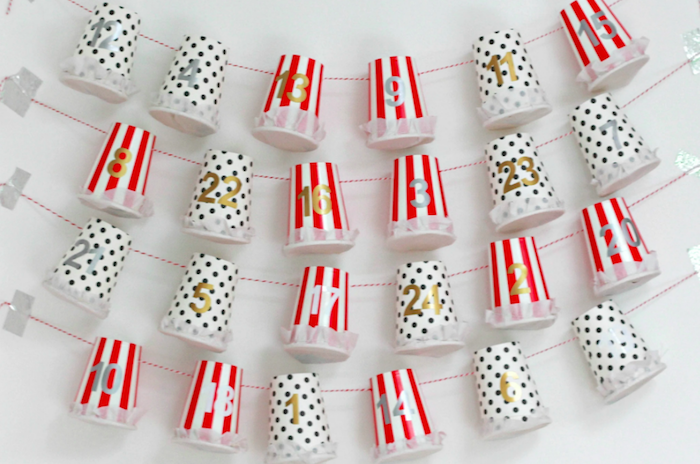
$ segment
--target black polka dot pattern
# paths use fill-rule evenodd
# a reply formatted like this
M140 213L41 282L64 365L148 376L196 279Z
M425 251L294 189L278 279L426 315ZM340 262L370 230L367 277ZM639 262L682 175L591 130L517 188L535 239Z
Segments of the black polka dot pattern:
M642 169L652 170L659 162L655 154L629 122L627 117L613 100L610 94L606 93L592 98L575 108L569 117L580 148L592 177L592 184L597 187L600 196L608 195L639 178ZM623 178L629 178L629 182L619 183ZM612 187L613 182L618 185Z
M194 233L203 232L205 238L224 243L249 243L253 232L250 226L252 202L253 159L247 156L237 153L220 150L209 150L206 154L184 221L184 228Z
M461 341L460 328L454 308L454 304L448 279L448 275L445 265L439 261L424 261L405 264L397 270L396 313L396 349L409 345L414 345L426 341L436 342L443 341Z
M649 354L645 341L637 335L633 327L616 304L611 300L596 306L572 321L573 328L593 374L598 384L603 384L614 376L625 369L630 363L637 363L645 360Z
M209 255L201 253L194 254L188 264L187 269L176 292L171 305L161 324L161 329L167 328L171 331L182 332L195 338L204 345L209 344L216 348L220 347L221 343L231 331L230 322L235 291L238 279L238 269L236 265L228 261Z
M130 76L132 70L137 41L139 35L141 21L137 13L123 7L107 3L102 3L97 5L76 48L74 56L94 59L106 70L113 71L126 77Z
M159 92L159 99L153 106L167 108L184 113L213 126L215 131L219 125L219 106L221 101L225 78L228 56L227 50L221 42L204 36L187 35L177 52ZM211 131L195 135L210 135Z
M272 378L270 399L268 404L269 418L269 444L266 463L282 462L320 462L335 457L335 445L331 440L324 402L317 373L298 373L277 376ZM300 454L308 456L308 460L299 459Z
M530 372L526 359L518 342L509 342L480 349L474 353L475 374L476 380L480 413L483 421L492 424L492 431L496 433L503 429L514 427L508 423L517 423L516 427L522 429L542 422L542 417L547 415L546 408L542 405L539 393Z
M99 316L106 317L109 311L109 303L118 278L122 271L125 260L130 250L131 238L127 233L98 218L91 218L78 236L72 247L64 254L58 265L47 279L45 284L77 301L85 309L90 310Z
M528 110L534 106L547 104L544 93L540 87L540 83L524 46L524 42L519 32L510 29L479 37L473 44L479 89L482 103L481 114L484 119L501 116Z
M537 152L536 145L532 137L526 133L516 133L493 140L485 146L485 157L489 182L494 209L490 215L496 224L502 224L526 214L536 211L564 207L559 199L545 169L542 161Z

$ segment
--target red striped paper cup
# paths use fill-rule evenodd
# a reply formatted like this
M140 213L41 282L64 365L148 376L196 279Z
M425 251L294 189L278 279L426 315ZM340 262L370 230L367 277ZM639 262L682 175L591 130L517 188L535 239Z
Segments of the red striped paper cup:
M410 56L395 56L373 60L369 64L369 121L360 127L367 133L367 147L385 150L398 150L434 141L436 117L428 115L418 72L413 60Z
M251 133L259 140L277 148L295 152L305 152L315 150L326 135L319 114L324 68L323 64L314 59L298 55L282 55L276 72L274 76L261 113L255 121L255 126Z
M576 80L587 84L589 92L595 92L627 85L650 58L644 53L649 41L645 37L634 39L620 22L604 0L575 0L560 12L561 20L569 42L581 67L581 71Z
M77 393L71 408L71 414L78 419L103 425L110 425L130 429L135 429L137 423L144 411L137 408L137 394L141 353L141 347L135 344L102 337L97 337Z
M286 351L302 363L320 363L344 361L350 356L357 342L357 334L349 332L349 305L348 301L349 279L347 272L332 267L312 266L305 269L301 285L297 296L295 309L289 329L282 328L281 333Z
M78 198L87 206L118 216L132 218L139 218L153 215L153 206L145 196L152 155L156 138L153 134L137 127L117 122L112 127L94 163L89 176Z
M661 273L655 251L649 251L623 198L613 198L582 209L582 217L587 239L587 247L594 276L593 285L596 296L607 296L623 292L639 286L656 277Z
M550 298L534 237L522 237L490 243L489 253L492 308L486 311L486 322L496 328L525 329L539 329L549 327L555 322L558 309L553 298Z
M236 366L218 362L201 360L197 364L183 412L179 425L175 432L175 441L187 445L203 450L224 453L238 453L247 449L246 440L240 437L239 430L241 395L243 370Z

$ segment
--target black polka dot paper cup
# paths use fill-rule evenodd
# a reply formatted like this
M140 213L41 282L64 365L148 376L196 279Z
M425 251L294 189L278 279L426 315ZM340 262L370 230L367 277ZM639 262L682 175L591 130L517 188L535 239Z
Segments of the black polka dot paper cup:
M596 296L608 296L633 289L656 277L661 273L655 252L648 249L627 206L624 198L613 198L582 209L582 216L589 256L593 274L593 287Z
M281 328L281 335L285 350L300 362L309 364L346 361L351 354L357 342L358 335L349 331L349 301L348 297L349 277L347 272L331 267L314 266L305 268L301 285L297 294L295 308L289 328Z
M131 430L135 430L137 423L146 411L137 406L137 397L142 347L132 343L102 337L98 337L95 342L75 398L69 410L72 417L88 422Z
M437 118L428 114L418 71L411 56L394 56L377 59L369 63L369 121L361 126L367 135L367 147L382 150L399 150L434 141L435 126Z
M638 336L633 327L625 318L624 314L614 302L610 300L591 309L572 321L572 325L597 384L597 389L608 404L619 400L635 391L664 370L666 366L660 359L658 352L648 350L645 340Z
M292 256L302 254L330 254L343 253L354 246L358 231L350 228L339 177L337 165L331 163L315 162L296 165L290 171L290 179L288 219L288 237L284 250L286 254Z
M518 342L509 342L483 348L474 352L475 374L481 420L481 435L486 440L510 438L545 427L551 423L547 407L543 406L537 387L531 375L529 366Z
M122 103L137 91L131 80L131 75L141 21L138 14L134 11L111 3L101 3L96 6L72 57L61 62L61 82L77 91L95 96L110 103Z
M408 155L394 160L391 196L391 218L388 229L387 246L396 251L419 251L432 250L451 245L456 239L453 228L453 221L449 218L441 177L438 159L428 155Z
M412 369L402 369L379 374L370 378L375 436L375 445L372 451L375 463L383 463L424 458L441 450L445 434L436 429L429 414L425 400Z
M396 312L396 328L395 351L398 354L440 357L465 347L465 324L458 322L445 265L439 261L423 261L404 264L397 271Z
M273 79L261 113L256 119L252 133L255 138L274 147L293 152L308 152L316 149L325 137L325 131L319 116L324 67L321 63L314 59L298 55L282 55L276 72Z
M161 88L149 111L151 115L160 122L181 132L198 136L206 136L217 132L219 127L219 111L223 90L225 69L227 65L227 50L221 42L206 36L187 35L175 56Z
M478 111L485 128L493 130L516 127L530 122L542 117L551 112L552 108L548 102L526 50L520 33L512 29L507 29L479 37L473 44L479 89L482 103Z
M206 451L231 454L247 451L247 440L239 435L239 423L243 370L236 366L225 363L201 360L197 363L178 428L175 431L175 442Z
M128 218L150 217L153 213L153 206L150 200L145 196L151 161L156 139L155 135L137 127L117 122L112 127L96 159L78 198L86 206L117 216Z
M575 80L586 84L590 92L619 87L627 85L647 62L649 58L645 53L649 40L643 37L633 38L611 10L604 0L576 0L561 11L561 20L569 42L582 70Z
M249 244L254 231L250 224L252 200L253 160L248 156L238 153L221 150L208 150L205 155L203 165L200 170L188 210L183 219L183 232L218 243L233 244Z
M43 282L44 286L55 295L102 319L106 318L110 311L112 293L123 268L124 262L130 250L131 238L127 233L99 218L91 218L82 230L71 247L64 255L58 264Z
M487 309L485 319L488 324L498 329L542 329L550 326L555 322L559 309L556 305L554 298L550 298L534 237L521 237L491 243L489 250L490 276L492 308Z
M335 458L337 445L331 439L329 426L318 376L314 373L299 373L275 376L272 380L269 407L269 436L268 447L265 464L318 464Z
M592 177L591 184L595 186L599 196L607 196L633 183L656 168L660 163L655 150L650 149L644 140L636 131L620 108L613 100L611 94L607 93L592 98L575 108L570 115L571 124L581 150Z
M201 253L194 254L189 263L169 310L161 321L160 330L164 334L173 336L195 346L219 353L225 351L232 338L232 331L229 325L238 277L238 268L234 263L212 256Z
M513 232L538 226L557 219L565 213L564 204L557 195L542 161L537 152L536 145L532 137L526 133L516 133L493 140L485 146L485 157L493 202L493 208L489 215L498 232Z

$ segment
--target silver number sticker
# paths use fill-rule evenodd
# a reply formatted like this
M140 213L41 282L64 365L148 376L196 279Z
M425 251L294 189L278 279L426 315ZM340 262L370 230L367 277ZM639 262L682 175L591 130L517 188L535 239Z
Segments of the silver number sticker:
M384 86L386 94L392 97L385 100L387 104L392 107L396 107L400 106L404 103L405 99L405 86L403 81L400 77L392 76L387 79ZM395 83L397 84L397 88L395 91L393 85ZM393 98L396 97L396 100Z
M612 39L617 36L617 31L616 27L610 20L606 19L601 19L601 17L605 15L605 11L599 11L598 13L594 14L591 18L596 30L604 29L605 25L609 27L611 32L609 33L606 32L599 35L604 39Z
M183 80L188 82L188 87L193 87L197 82L197 74L200 62L200 59L193 59L188 65L188 66L183 69L178 76L177 80ZM187 74L189 71L189 75Z
M106 49L115 52L120 50L115 44L111 43L116 41L122 32L122 24L116 21L109 21L105 22L102 18L90 28L95 30L92 40L87 44L92 47ZM99 46L97 45L97 41L101 35L102 29L113 30L112 34L107 37L100 42Z
M427 182L423 179L413 179L409 185L410 188L414 188L415 192L416 198L410 202L413 207L417 208L421 208L429 206L431 202L431 198L427 191L429 186ZM420 196L420 199L417 197Z
M622 148L619 138L618 128L616 119L612 119L605 124L600 126L600 130L605 136L607 130L610 129L612 130L612 135L615 146L617 150L621 150Z

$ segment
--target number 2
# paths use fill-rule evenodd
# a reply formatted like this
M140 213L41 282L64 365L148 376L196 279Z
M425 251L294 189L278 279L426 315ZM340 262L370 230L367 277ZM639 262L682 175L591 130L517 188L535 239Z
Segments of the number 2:
M429 206L431 202L431 198L427 191L429 187L428 182L423 179L414 179L410 182L409 187L415 189L416 198L410 202L413 207L417 208L421 208ZM420 199L417 197L420 196Z
M402 105L405 101L405 86L403 81L400 77L392 76L385 81L384 89L387 95L388 95L392 98L385 99L386 104L392 107L397 107ZM395 91L393 84L396 83L397 88ZM393 99L397 96L396 100Z
M414 306L420 298L421 290L417 285L412 284L405 287L403 294L407 295L411 292L415 292L404 313L404 318L413 315L420 315L422 311L431 309L434 310L436 315L440 315L440 311L443 307L440 301L438 286L433 284L428 294L423 301L420 309L415 309Z
M514 263L509 266L507 273L510 274L515 274L516 269L520 271L520 275L512 286L510 291L510 295L513 296L523 294L527 294L531 293L531 289L527 286L523 287L528 275L529 270L524 264L518 263Z
M101 19L90 28L95 31L92 39L88 44L88 46L105 49L109 50L113 52L119 51L119 48L115 45L110 43L117 40L122 31L122 24L116 21L106 21ZM113 27L114 31L111 35L107 37L97 46L97 41L101 34L102 28L108 29Z

